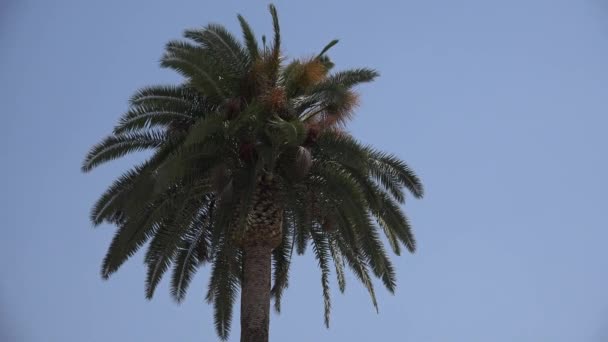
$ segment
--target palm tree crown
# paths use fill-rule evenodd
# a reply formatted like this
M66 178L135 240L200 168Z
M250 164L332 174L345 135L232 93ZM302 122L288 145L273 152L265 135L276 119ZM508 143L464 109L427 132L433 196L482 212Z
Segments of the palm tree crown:
M406 190L419 199L424 194L421 182L409 167L395 156L361 144L343 129L358 102L354 87L378 77L377 71L363 68L332 72L334 66L326 52L338 42L333 40L314 57L285 61L281 51L281 37L276 9L270 5L274 34L272 41L259 43L244 17L238 16L243 36L242 43L222 26L212 24L200 29L185 30L184 40L169 41L160 66L177 71L185 80L177 86L150 86L137 91L130 100L130 108L120 119L112 134L93 147L81 167L86 172L104 163L136 151L153 150L150 157L121 176L103 193L92 209L91 220L96 225L106 222L118 227L102 265L102 277L107 278L141 247L149 242L145 256L147 268L146 297L151 298L162 276L172 269L171 293L178 302L182 301L196 268L208 263L212 268L206 300L213 305L217 332L223 340L228 336L234 302L242 284L244 251L247 246L266 245L272 249L272 294L275 309L279 311L283 292L287 286L292 251L302 255L309 246L320 266L327 326L330 312L329 283L330 267L334 268L339 289L344 292L346 265L367 288L375 307L376 303L371 277L378 277L391 293L396 289L395 271L387 255L380 236L381 231L394 253L399 254L403 246L412 253L415 249L415 241L405 215L400 208Z

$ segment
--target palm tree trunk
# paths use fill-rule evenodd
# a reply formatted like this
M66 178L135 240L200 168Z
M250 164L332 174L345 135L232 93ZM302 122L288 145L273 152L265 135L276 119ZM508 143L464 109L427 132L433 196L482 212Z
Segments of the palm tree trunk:
M271 257L272 247L261 245L244 247L244 270L241 297L241 342L268 342L269 336L270 292L271 286Z

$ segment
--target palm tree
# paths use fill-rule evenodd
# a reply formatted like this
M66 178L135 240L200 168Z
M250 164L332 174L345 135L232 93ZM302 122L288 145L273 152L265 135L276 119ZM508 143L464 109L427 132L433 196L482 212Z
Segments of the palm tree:
M422 184L410 168L395 156L361 144L343 129L357 104L356 85L371 81L378 75L376 71L365 68L331 72L334 65L326 54L338 41L332 41L315 57L285 62L281 52L281 38L276 8L270 5L274 31L273 41L267 43L264 36L260 47L247 21L239 15L244 44L221 26L212 24L200 29L185 30L185 40L168 42L160 66L177 71L186 79L178 86L152 86L140 90L130 99L130 108L122 117L110 135L91 149L81 169L86 172L104 163L137 151L152 150L150 157L115 180L94 205L90 218L96 226L105 222L118 227L102 265L102 277L107 278L141 247L149 242L145 258L147 268L146 297L150 299L163 275L172 267L171 294L178 302L182 301L194 272L207 262L212 268L206 300L214 305L214 317L217 333L223 339L228 338L234 302L239 291L241 295L241 341L268 341L270 301L274 297L274 308L279 312L283 292L287 287L292 253L303 254L309 245L319 263L325 308L325 324L329 324L330 305L329 274L333 262L339 289L344 292L347 265L367 289L377 308L371 275L377 276L391 293L396 289L395 271L388 257L379 234L380 229L395 254L400 254L402 246L413 253L415 241L406 217L400 208L406 189L419 199L423 194Z

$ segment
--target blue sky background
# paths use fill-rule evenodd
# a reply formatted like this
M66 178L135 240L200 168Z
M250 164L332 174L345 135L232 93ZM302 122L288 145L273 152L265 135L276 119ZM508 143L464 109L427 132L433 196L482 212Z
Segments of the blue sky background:
M400 286L394 297L379 288L380 315L375 313L362 286L350 280L344 297L335 291L331 329L323 328L320 276L311 254L296 259L281 315L271 317L271 340L276 341L553 342L608 342L608 218L608 162L606 158L608 118L608 3L601 0L342 1L277 1L286 51L289 56L312 55L334 37L342 40L330 53L339 68L370 65L383 75L376 83L362 87L362 105L351 129L360 140L401 156L420 174L427 186L427 198L406 203L419 240L419 253L395 258ZM100 262L114 230L109 225L93 230L87 218L91 204L112 179L141 156L116 162L84 175L78 170L87 149L110 131L134 90L145 85L178 82L180 78L157 66L164 44L187 28L218 21L237 33L236 12L247 16L259 36L271 30L266 1L48 1L0 1L0 99L3 127L0 137L0 270L0 341L216 341L210 307L203 302L208 271L198 272L185 303L179 306L171 300L165 280L153 301L145 301L142 256L138 254L107 282L99 277ZM239 341L238 315L230 340Z

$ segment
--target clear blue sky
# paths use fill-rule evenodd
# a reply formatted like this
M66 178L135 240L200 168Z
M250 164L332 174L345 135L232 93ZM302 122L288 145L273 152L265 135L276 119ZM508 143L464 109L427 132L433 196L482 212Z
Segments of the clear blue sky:
M602 0L422 1L309 1L277 1L288 56L311 55L334 37L342 40L330 53L339 67L368 66L378 69L382 76L376 83L362 87L362 105L351 129L359 139L400 155L416 169L427 185L427 198L406 204L419 240L419 253L395 258L400 286L394 297L379 289L380 315L376 314L360 284L350 280L344 297L335 291L331 329L323 328L320 276L311 255L297 258L281 316L271 316L272 341L547 342L599 342L608 340L608 180L608 133L608 4ZM138 157L108 165L84 176L78 169L87 149L110 131L132 92L144 85L180 81L177 76L156 66L166 40L178 38L183 29L215 21L237 31L236 12L244 14L259 34L271 32L266 1L53 1L3 0L0 9L0 99L4 130L0 136L0 211L2 235L0 243L0 341L216 341L211 312L203 299L207 278L206 270L197 274L184 305L173 303L165 281L152 302L144 299L144 271L140 254L106 283L99 276L100 262L114 230L111 226L92 229L88 219L89 207L103 189ZM230 341L239 341L237 315Z

